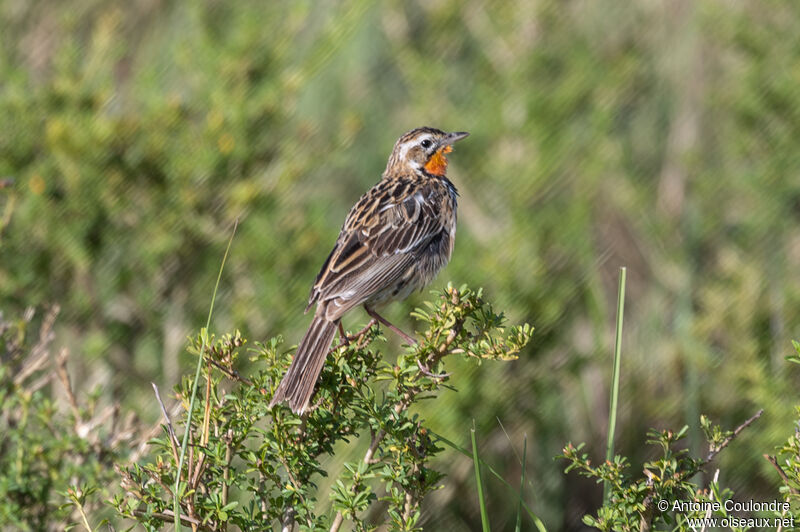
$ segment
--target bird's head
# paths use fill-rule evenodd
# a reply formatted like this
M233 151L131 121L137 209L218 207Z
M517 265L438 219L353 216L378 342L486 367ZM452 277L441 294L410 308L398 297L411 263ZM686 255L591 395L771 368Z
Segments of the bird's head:
M431 127L422 127L410 131L400 137L396 143L387 164L385 175L389 175L411 171L423 170L432 175L441 176L446 175L447 163L446 154L452 151L453 143L468 136L468 132L458 132L448 133Z

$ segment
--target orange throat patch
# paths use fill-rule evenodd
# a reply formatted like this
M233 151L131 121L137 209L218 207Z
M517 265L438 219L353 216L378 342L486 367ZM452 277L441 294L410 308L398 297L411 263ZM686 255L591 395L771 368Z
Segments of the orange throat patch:
M446 173L448 162L445 154L452 152L452 146L448 145L436 151L424 167L427 172L433 175L444 176Z

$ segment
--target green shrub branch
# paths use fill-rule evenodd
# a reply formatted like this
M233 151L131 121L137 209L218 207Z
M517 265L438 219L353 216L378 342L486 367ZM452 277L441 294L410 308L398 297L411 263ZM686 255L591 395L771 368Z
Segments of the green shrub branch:
M295 523L308 530L336 530L346 520L357 530L367 530L383 524L394 530L420 530L420 502L441 484L442 474L432 467L432 460L444 450L412 406L450 386L451 376L443 372L447 357L454 355L483 360L512 360L533 334L530 325L506 328L503 315L496 313L477 291L448 287L435 301L412 313L420 322L419 344L407 348L394 358L383 353L377 326L370 327L333 348L321 375L310 412L299 417L282 405L268 409L269 398L289 365L293 350L283 348L279 337L246 350L246 342L238 332L211 338L204 352L200 336L191 343L191 352L204 358L202 380L197 390L200 409L191 422L186 464L178 474L176 440L169 423L165 423L162 436L153 440L153 459L120 469L125 492L113 500L118 512L152 529L174 520L171 504L176 477L179 473L181 521L195 529L224 530L231 524L243 530L262 529L270 523L290 527ZM324 464L342 445L363 440L367 447L361 460L345 463L326 498L317 487L320 480L329 474ZM245 351L260 369L244 377L237 368L237 360ZM192 381L185 377L176 391L186 413Z

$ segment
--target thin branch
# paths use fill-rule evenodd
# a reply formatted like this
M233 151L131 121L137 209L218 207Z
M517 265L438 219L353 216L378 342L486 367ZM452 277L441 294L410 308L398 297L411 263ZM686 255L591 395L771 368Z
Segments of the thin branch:
M134 463L139 461L142 456L146 453L150 441L160 433L162 429L162 423L156 421L148 431L142 434L141 429L130 428L130 433L137 435L141 434L141 435L137 440L138 444L134 445L136 448L128 458L129 463ZM182 407L181 402L176 402L173 407L171 413L168 417L174 416L178 415Z
M705 461L707 463L714 459L719 453L723 449L729 445L741 432L759 418L765 412L761 408L759 411L736 428L733 433L724 440L721 444L710 451L707 456Z
M285 510L281 522L281 532L291 532L294 530L295 520L294 518L295 512L293 508L290 507Z
M149 513L142 510L134 510L133 514L137 516L144 516L153 517L161 520L167 522L174 520L175 514L172 510L166 509L164 511L160 512ZM201 520L182 514L181 513L179 517L182 523L188 525L195 527L197 527L202 530L214 530L214 527L209 525L203 525Z
M84 528L89 532L93 532L82 504L79 498L77 493L71 489L68 489L68 493L73 499L75 506L81 517L83 524Z
M151 382L151 384L154 390L156 398L167 426L173 457L176 463L178 462L178 454L177 450L178 446L178 440L169 416L160 395L157 385Z
M653 491L653 486L654 482L652 474L649 470L644 469L644 473L648 478L646 482L647 492L643 504L644 509L641 513L640 523L639 532L649 532L651 528L655 509L655 494Z
M69 374L67 370L67 361L69 354L67 348L62 348L59 352L56 362L57 362L56 369L59 378L65 390L69 404L75 418L76 428L82 419L79 407L71 385Z
M416 363L420 371L425 375L434 379L443 379L452 375L452 373L448 373L436 374L432 373L431 370L423 366L420 360L416 359Z
M200 453L200 457L198 458L196 466L192 477L190 483L190 484L194 490L198 487L200 479L205 470L206 464L205 465L207 455L204 453ZM197 446L192 445L193 448Z
M49 362L49 344L53 341L54 337L53 326L60 309L59 305L54 305L45 316L39 332L39 338L37 342L26 357L24 365L14 377L14 384L20 386L31 375L44 367ZM33 315L31 310L29 319L26 315L26 321L30 321Z
M207 359L211 364L231 378L251 387L255 387L255 384L250 380L240 374L235 370L231 368L227 368L215 360L209 357ZM263 393L267 392L263 388L259 390Z
M439 347L437 351L430 361L434 364L450 353L450 348L461 331L465 322L466 318L456 322L450 330L446 339ZM382 429L373 436L371 443L364 456L363 461L366 464L375 464L374 455L387 433ZM394 410L398 414L407 408L413 400L417 393L410 390L404 395L402 400L395 406ZM341 527L344 518L342 512L337 512L329 532L337 532ZM420 372L414 376L414 381L418 380L421 374L436 377L435 375L431 375L429 371L426 373L418 361ZM358 336L369 330L375 320L373 319L367 327L360 332ZM327 354L329 354L343 344L339 344Z
M173 490L161 479L161 475L153 471L145 469L146 474L155 482L159 484L165 491L167 493L173 496Z
M207 371L206 382L206 392L204 413L203 430L201 438L201 445L206 446L209 440L210 421L211 403L211 378L210 363Z
M332 524L330 529L329 532L337 532L340 528L343 522L344 517L342 513L341 512L337 512L337 513Z
M228 501L228 486L230 478L230 467L232 459L232 452L233 430L229 429L226 434L225 438L224 438L226 450L225 455L225 463L223 471L222 499L223 506L227 505Z
M776 458L768 454L764 454L763 457L774 467L785 484L788 488L791 493L796 495L800 495L800 491L790 485L791 481L789 478L780 466Z
M643 509L640 514L640 532L648 532L651 528L654 515L656 501L653 492L653 479L650 472L646 468L644 472L648 477L647 484L648 490L648 494L643 502ZM701 465L701 469L717 456L719 452L729 445L742 431L750 425L762 415L765 410L761 409L759 411L736 428L721 444L710 451L707 456L705 462ZM690 471L688 470L683 472L679 481L695 474L698 471Z
M351 336L343 338L340 342L333 347L329 349L326 355L327 356L344 346L349 345L350 342L354 340L361 340L368 331L377 323L377 319L372 318L364 328L355 334Z
M302 494L300 490L300 486L296 479L289 468L288 464L282 456L279 456L279 460L286 470L289 479L300 499L302 504L305 506L307 505L306 501ZM308 525L313 528L310 520L307 520ZM292 522L294 522L294 518L292 515Z

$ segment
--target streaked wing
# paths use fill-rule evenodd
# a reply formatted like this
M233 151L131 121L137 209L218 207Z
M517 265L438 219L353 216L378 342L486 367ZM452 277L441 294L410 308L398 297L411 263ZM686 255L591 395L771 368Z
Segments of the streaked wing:
M449 230L444 225L445 217L439 215L447 192L439 184L407 180L397 180L392 182L382 181L365 194L349 213L335 246L322 268L311 291L308 308L318 301L329 300L336 305L335 313L342 313L366 300L375 293L399 280L415 263L415 252L421 249L443 231Z

